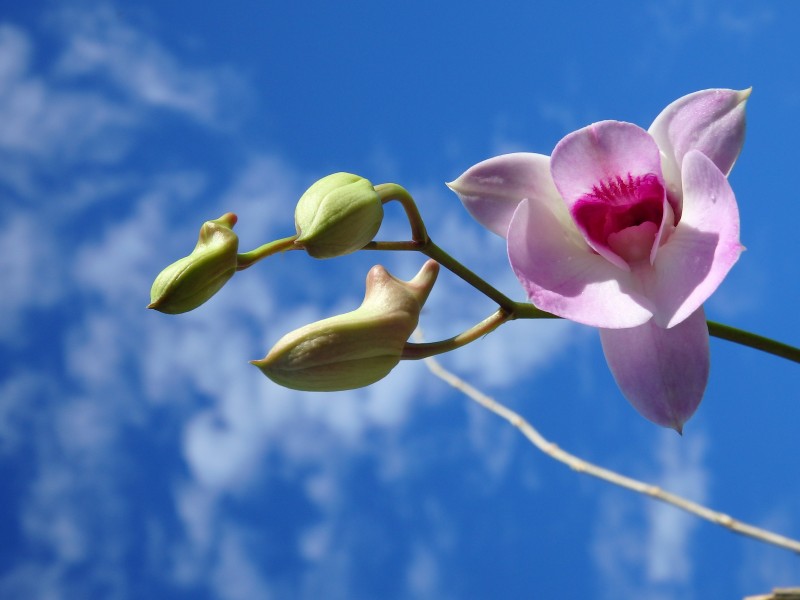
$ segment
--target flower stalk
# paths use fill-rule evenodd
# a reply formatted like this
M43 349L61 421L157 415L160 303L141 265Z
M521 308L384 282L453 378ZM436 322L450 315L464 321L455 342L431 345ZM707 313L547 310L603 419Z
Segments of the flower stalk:
M418 360L449 352L464 346L492 332L511 318L511 314L501 308L494 313L476 325L458 335L442 341L426 343L418 343L408 342L404 347L401 358L405 360Z
M417 206L410 193L400 185L392 183L378 184L374 189L383 204L392 201L396 201L400 202L407 216L411 229L411 235L412 241L419 243L426 243L429 239L425 225Z
M443 353L464 346L489 333L504 323L515 319L552 319L561 317L540 309L530 303L513 301L473 271L465 266L435 243L428 235L415 201L409 192L397 184L382 184L374 187L382 199L401 201L412 230L412 237L416 235L417 239L409 241L373 241L366 245L362 250L387 251L417 251L433 259L477 290L499 305L498 311L480 323L460 334L446 340L421 345L408 343L403 358L414 360ZM714 321L708 320L707 324L710 335L789 360L800 364L800 348L760 335ZM500 320L499 314L505 315ZM488 323L494 324L489 328Z
M241 253L237 255L237 271L243 270L268 257L281 252L289 250L300 249L293 244L298 236L293 235L288 237L273 241L265 244L255 249L245 253Z

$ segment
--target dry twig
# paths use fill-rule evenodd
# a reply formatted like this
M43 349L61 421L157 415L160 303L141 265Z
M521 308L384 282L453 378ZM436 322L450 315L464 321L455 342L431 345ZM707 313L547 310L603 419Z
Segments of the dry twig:
M584 473L622 487L654 498L742 535L748 536L763 542L800 553L800 541L795 540L743 522L672 493L664 491L660 487L648 484L595 465L566 452L545 438L527 421L518 414L478 390L441 366L439 362L433 358L425 358L425 363L435 375L476 402L504 419L520 430L525 437L537 448L545 454L579 472Z

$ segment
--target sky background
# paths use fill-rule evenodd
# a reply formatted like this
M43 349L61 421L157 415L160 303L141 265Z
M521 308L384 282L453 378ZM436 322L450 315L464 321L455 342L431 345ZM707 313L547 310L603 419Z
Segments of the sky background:
M800 2L790 1L496 2L450 1L256 2L56 2L0 2L0 279L0 597L4 599L236 599L736 598L800 583L800 559L577 473L536 452L515 430L435 379L421 363L402 363L388 378L367 389L330 395L282 390L249 364L292 328L357 307L369 267L379 262L408 280L425 260L414 254L365 253L319 262L297 251L276 256L239 275L200 310L174 317L145 310L152 281L161 268L192 250L201 222L235 211L242 250L292 234L294 203L311 183L330 172L350 171L377 182L399 182L412 192L434 240L514 299L525 297L508 266L503 242L473 222L444 184L487 157L521 149L547 154L566 133L595 121L614 118L647 126L666 104L705 87L752 88L745 148L730 178L740 206L743 243L749 248L706 307L708 318L800 344L796 182L800 132ZM797 365L712 338L712 371L705 399L681 436L645 421L623 399L606 367L596 331L567 322L514 322L442 360L449 368L523 414L552 440L571 452L792 537L800 537ZM428 339L450 337L494 311L490 302L443 271L421 317ZM389 206L380 239L408 237L401 210Z

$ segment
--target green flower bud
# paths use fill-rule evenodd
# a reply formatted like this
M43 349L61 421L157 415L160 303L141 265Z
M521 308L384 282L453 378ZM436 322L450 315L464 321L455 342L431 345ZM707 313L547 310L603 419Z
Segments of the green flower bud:
M383 378L399 363L405 344L417 325L421 309L430 292L437 277L439 264L430 259L410 282L405 282L394 277L380 265L373 267L367 276L365 298L360 307L354 311L307 325L284 336L270 351L264 359L251 362L273 381L288 388L307 391L339 391L367 386Z
M238 236L231 230L238 218L232 213L227 213L218 219L205 222L201 228L197 244L190 255L181 259L164 269L156 278L151 289L151 302L148 307L164 313L175 314L187 312L196 308L208 300L234 275L237 266Z
M347 173L335 173L319 180L310 187L299 200L295 212L295 221L298 237L294 244L305 249L310 256L317 258L328 258L340 256L360 250L373 239L380 227L383 217L382 202L369 181L359 176Z

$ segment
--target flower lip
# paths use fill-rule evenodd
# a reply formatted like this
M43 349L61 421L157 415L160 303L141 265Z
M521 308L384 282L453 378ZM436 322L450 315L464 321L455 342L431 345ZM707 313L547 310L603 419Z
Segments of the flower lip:
M580 198L572 207L571 212L576 224L583 233L590 245L613 263L624 268L645 259L654 259L653 251L664 216L664 189L656 176L651 174L634 177L629 173L626 178L619 176L594 186L591 192ZM621 265L617 259L624 261L625 265ZM600 248L607 250L601 253Z
M660 151L654 139L643 129L633 124L616 121L603 121L586 127L566 136L555 148L551 162L551 174L556 186L568 207L575 223L589 246L604 258L621 269L628 271L631 265L647 257L651 262L655 260L655 251L662 240L661 230L664 225L667 200L666 188L662 174ZM615 235L613 247L608 238L632 227L637 229L621 236ZM655 226L639 227L650 222Z

